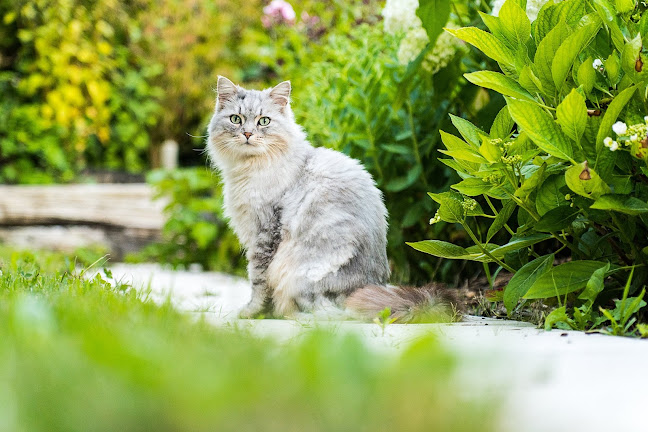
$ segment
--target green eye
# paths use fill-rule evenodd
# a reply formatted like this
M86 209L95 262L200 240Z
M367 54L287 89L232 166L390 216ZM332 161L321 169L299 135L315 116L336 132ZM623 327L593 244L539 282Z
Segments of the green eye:
M241 122L241 117L238 115L231 115L230 117L230 121L234 124L240 124Z
M259 119L258 124L262 126L267 126L270 122L270 118L264 116Z

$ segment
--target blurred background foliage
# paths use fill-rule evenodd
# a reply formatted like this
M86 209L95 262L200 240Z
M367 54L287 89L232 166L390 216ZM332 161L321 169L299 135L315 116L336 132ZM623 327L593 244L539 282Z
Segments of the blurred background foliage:
M83 174L101 169L142 173L159 166L158 147L167 138L180 143L180 162L185 169L176 173L152 173L149 178L160 194L170 198L163 242L147 249L141 257L179 264L200 263L210 269L241 271L244 266L236 240L226 227L220 208L218 177L209 171L203 154L205 126L213 110L216 75L224 75L244 86L258 89L289 78L293 83L293 111L314 145L332 147L362 161L384 193L390 216L389 249L395 282L424 282L434 279L451 281L458 275L456 263L426 258L404 246L405 241L426 238L461 240L462 232L446 224L428 225L433 203L425 193L442 191L455 182L453 171L437 161L438 130L454 131L448 112L468 119L479 126L489 125L503 104L502 97L466 83L463 72L495 68L486 57L444 33L431 45L416 13L417 1L338 0L293 2L253 0L247 2L182 0L91 1L77 0L0 1L0 183L40 183L84 181ZM481 0L453 4L448 26L479 25L478 11L489 12L489 5Z

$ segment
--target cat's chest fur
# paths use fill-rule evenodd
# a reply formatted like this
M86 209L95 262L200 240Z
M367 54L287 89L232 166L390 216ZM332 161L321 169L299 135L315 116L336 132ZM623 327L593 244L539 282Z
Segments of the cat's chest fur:
M260 231L267 229L277 217L277 211L283 208L283 203L286 194L295 182L299 172L298 165L294 163L288 164L279 162L269 165L254 165L233 171L224 172L224 196L225 212L234 230L245 249L252 247Z

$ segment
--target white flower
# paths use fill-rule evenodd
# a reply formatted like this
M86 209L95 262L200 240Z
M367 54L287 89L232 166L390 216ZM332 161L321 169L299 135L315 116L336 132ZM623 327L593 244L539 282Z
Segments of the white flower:
M648 122L648 115L646 116L644 116L644 120L647 124Z
M527 0L526 12L528 17L531 21L535 21L541 8L549 0Z
M614 140L610 146L610 151L614 151L618 150L619 146L618 142L615 141Z
M627 126L624 122L618 121L612 127L613 131L618 135L624 135L627 131Z
M606 137L603 141L605 146L608 147L610 147L613 141L611 137Z
M630 137L630 141L636 142L637 140L638 142L638 136L639 135L635 134Z
M526 12L527 16L531 21L535 21L540 10L544 4L548 2L548 0L527 0ZM492 4L492 9L491 14L494 16L498 16L501 8L505 2L505 0L494 0Z
M420 20L416 15L416 11L418 7L418 0L387 0L384 8L381 13L384 19L384 28L387 33L394 34L401 32L405 32L413 28L419 27L423 26Z
M447 65L457 52L462 46L461 42L451 34L444 31L439 36L433 49L424 58L422 64L422 68L432 75ZM408 32L401 42L397 56L399 63L405 65L414 60L426 46L429 40L426 32L421 26ZM448 27L452 27L449 23Z
M600 72L603 68L603 63L600 58L599 60L598 58L593 61L592 66L593 68L599 70Z

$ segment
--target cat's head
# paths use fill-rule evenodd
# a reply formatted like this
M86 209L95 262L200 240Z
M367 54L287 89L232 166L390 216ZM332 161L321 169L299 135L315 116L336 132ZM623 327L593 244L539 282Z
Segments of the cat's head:
M209 150L216 159L238 160L268 156L279 156L286 153L301 134L301 129L295 124L293 114L290 107L290 99L291 85L289 81L282 82L273 88L261 91L245 89L236 85L226 78L219 75L217 86L217 100L214 114L209 125Z

